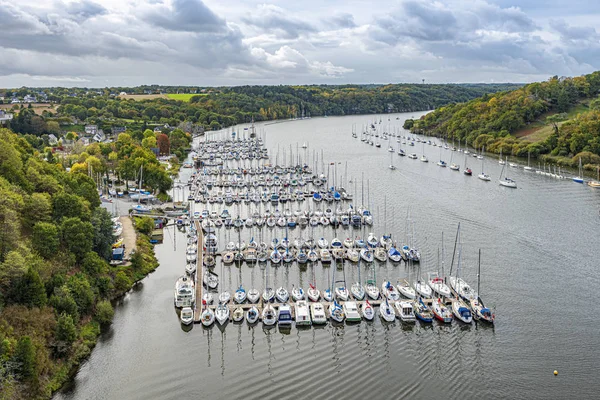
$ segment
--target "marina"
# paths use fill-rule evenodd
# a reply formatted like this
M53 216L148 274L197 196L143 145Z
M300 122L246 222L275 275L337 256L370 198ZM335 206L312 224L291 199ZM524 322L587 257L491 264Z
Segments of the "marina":
M518 183L517 191L497 185L502 169L497 156L485 159L486 172L493 178L490 184L436 165L440 149L425 144L425 155L432 163L415 162L394 152L396 170L389 170L390 156L385 145L372 148L351 137L352 126L365 125L372 117L359 116L296 121L256 127L267 132L265 143L272 161L279 150L307 141L309 155L323 148L326 161L337 162L338 176L344 174L348 162L348 179L357 183L344 184L360 206L362 176L364 172L365 205L373 214L373 225L346 229L324 226L287 228L291 242L300 237L328 240L361 237L365 242L372 231L379 239L390 232L399 245L411 243L412 229L407 229L407 208L414 228L414 247L420 251L421 263L397 262L360 262L360 280L372 279L373 270L379 292L384 281L413 283L421 264L422 280L431 272L438 272L437 254L442 247L441 235L444 231L445 275L449 274L457 224L461 223L462 250L460 277L473 288L477 287L478 252L481 248L481 294L486 305L492 306L497 317L494 324L470 322L401 322L394 304L395 322L386 322L375 304L372 321L332 323L323 291L345 274L349 296L352 283L359 280L359 264L346 260L343 265L300 264L296 261L275 267L267 263L237 261L221 266L222 255L218 254L213 269L220 279L215 295L227 290L233 296L241 283L248 294L254 287L262 292L267 268L270 287L288 289L290 313L295 312L291 289L301 286L308 297L310 285L316 280L327 321L310 327L265 325L262 320L233 322L234 302L229 303L230 320L223 327L215 321L210 327L182 324L173 306L173 287L186 268L187 227L165 227L164 242L155 248L161 267L119 303L110 332L101 339L89 360L82 366L72 387L57 395L57 399L144 397L172 398L189 396L240 397L241 391L229 383L241 375L250 380L280 382L283 391L273 392L273 386L253 385L253 394L271 400L300 391L314 399L330 398L334 391L351 391L355 397L369 396L373 389L362 383L365 374L389 383L388 392L403 393L413 398L458 397L562 398L576 392L585 398L595 395L584 383L593 378L593 369L578 366L592 365L599 356L597 331L582 297L570 295L568 313L557 313L551 301L557 293L575 293L580 284L589 289L599 284L595 272L599 192L585 185L577 185L569 179L556 180L514 167L508 175ZM255 224L252 228L214 228L220 254L230 242L284 240L286 227L262 228L262 240ZM237 205L193 203L190 213L197 211L228 208L234 219L238 214ZM316 364L331 372L318 379L297 379L312 370ZM404 118L419 117L417 113L390 115L399 133ZM303 203L296 202L289 210L316 208L308 196ZM469 156L467 165L479 175L481 161ZM344 383L326 380L332 373L346 376ZM194 168L183 169L179 181L187 182ZM230 130L208 134L208 138L230 137ZM570 379L557 380L551 373L555 368ZM239 216L245 219L247 204L242 201ZM261 211L274 210L270 203L261 203ZM579 321L575 337L571 323L574 318ZM338 204L319 204L335 212ZM451 162L463 164L456 151ZM414 149L421 158L422 144ZM370 202L365 199L369 180ZM187 201L189 185L182 198ZM282 214L287 206L277 206ZM340 141L346 145L336 151Z

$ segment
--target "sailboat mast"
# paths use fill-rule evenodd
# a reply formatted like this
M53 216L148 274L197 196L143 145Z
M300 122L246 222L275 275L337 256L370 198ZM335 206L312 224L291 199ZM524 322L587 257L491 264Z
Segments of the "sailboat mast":
M460 221L458 224L457 232L454 245L454 249L453 251L451 265L449 275L450 276L452 275L453 265L455 255L456 251L457 242L460 230Z
M480 276L481 258L481 249L479 249L478 261L478 265L477 284L477 293L479 297L480 295Z

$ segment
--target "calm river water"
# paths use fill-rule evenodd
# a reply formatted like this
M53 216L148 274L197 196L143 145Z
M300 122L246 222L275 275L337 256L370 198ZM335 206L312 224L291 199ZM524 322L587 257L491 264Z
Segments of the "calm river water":
M118 303L112 327L103 335L88 361L82 365L74 380L56 399L134 399L303 398L328 399L337 396L356 399L370 396L380 398L469 398L552 399L597 397L595 382L600 358L600 330L591 308L599 285L600 191L568 180L558 180L511 167L508 174L518 182L518 190L501 187L496 183L502 169L495 156L485 157L483 169L493 178L489 183L476 178L482 167L481 161L469 156L468 163L475 174L471 177L436 165L441 148L425 145L403 148L429 157L429 164L392 154L395 171L389 170L390 156L385 142L380 149L350 137L354 125L358 134L375 116L328 117L258 126L274 161L279 147L279 160L304 142L310 147L299 154L313 166L313 154L323 151L326 164L336 163L338 179L352 179L346 188L357 193L356 206L360 205L362 173L370 189L369 203L377 224L367 232L308 230L290 231L289 237L352 237L358 234L392 232L399 242L407 241L407 211L414 227L414 239L423 256L422 272L436 271L443 233L447 269L459 221L463 243L463 277L476 286L477 251L482 250L482 298L496 309L496 327L458 323L408 326L399 322L384 324L378 319L372 323L283 331L230 323L225 327L183 329L173 306L173 286L185 267L185 236L171 229L156 250L161 266ZM326 287L331 268L291 266L271 268L268 274L273 286L299 284L306 288L314 276L320 287ZM233 291L241 281L247 288L264 286L265 267L223 267L224 288ZM376 263L375 270L379 285L384 278L415 277L417 268ZM382 115L382 126L399 133L404 119L421 113ZM335 277L346 275L347 283L357 279L358 269L348 263ZM223 229L219 235L220 248L229 240L238 241L237 232ZM282 233L243 232L243 240L250 235L267 240ZM454 162L464 164L464 154L454 152ZM443 149L442 156L449 164L451 152ZM181 180L187 180L190 170L184 170ZM369 273L363 264L361 274Z

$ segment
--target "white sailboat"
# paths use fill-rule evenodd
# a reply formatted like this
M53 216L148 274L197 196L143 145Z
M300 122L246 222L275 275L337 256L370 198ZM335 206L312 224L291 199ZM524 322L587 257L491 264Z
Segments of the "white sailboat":
M375 313L373 306L370 304L368 300L367 300L362 304L361 309L362 314L365 319L370 321L374 319Z
M512 188L517 188L517 182L512 179L505 175L504 174L504 178L502 177L505 170L505 165L503 165L499 180L499 184L502 186Z
M229 319L230 312L229 311L229 307L222 303L219 303L216 309L215 313L215 317L217 321L220 325L224 325Z
M389 303L387 297L384 302L381 303L379 310L381 316L384 320L388 322L392 322L395 320L395 316L396 316L393 308Z
M491 179L489 175L484 172L484 167L483 169L484 163L484 159L483 155L479 157L482 161L482 171L478 176L478 178L484 181L490 181ZM482 155L485 150L484 146L482 149Z
M272 304L268 303L263 309L262 314L262 320L264 325L269 326L274 326L277 321L277 314Z

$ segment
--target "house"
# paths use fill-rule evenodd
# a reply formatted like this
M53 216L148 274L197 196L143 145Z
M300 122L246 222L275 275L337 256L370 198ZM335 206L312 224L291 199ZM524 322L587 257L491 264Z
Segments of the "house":
M13 114L9 113L4 112L6 111L0 110L0 125L2 125L6 123L11 120L12 120L13 116Z
M84 146L88 146L91 142L90 143L90 138L86 137L83 137L76 141Z
M162 131L160 127L155 127L154 129L154 133L162 133Z
M119 96L125 96L128 94L125 92L120 92Z
M11 103L12 104L18 104L22 102L17 98L12 98Z
M100 129L93 135L92 140L98 142L102 142L106 140L106 137L102 129Z
M33 103L37 102L37 100L35 96L29 95L25 95L23 101L25 103Z
M85 129L85 131L86 135L93 136L97 133L98 129L97 125L86 125L84 129Z
M119 127L113 127L111 131L113 135L117 135L126 131L126 127L122 127L123 126Z
M58 138L53 134L49 134L48 137L48 141L50 146L54 146L58 144Z

